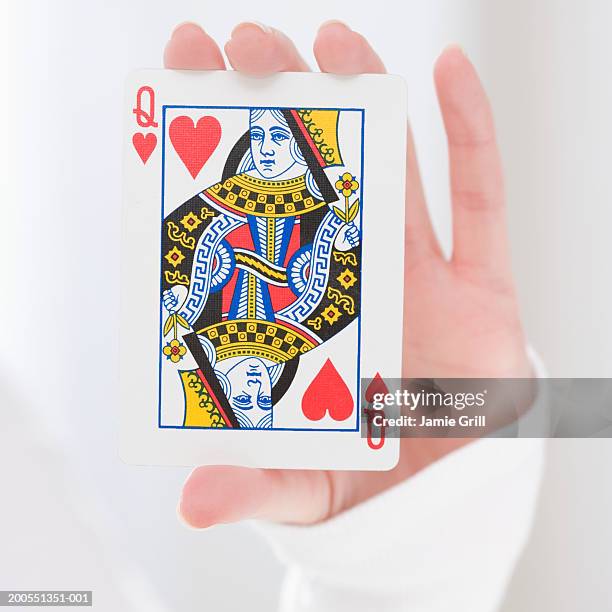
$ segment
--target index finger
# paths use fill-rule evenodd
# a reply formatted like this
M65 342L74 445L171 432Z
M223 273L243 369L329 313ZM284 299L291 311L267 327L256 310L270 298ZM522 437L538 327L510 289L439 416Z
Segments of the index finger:
M186 22L177 26L174 30L164 52L164 66L171 69L188 70L225 70L225 63L219 47L211 37L197 24L190 22Z

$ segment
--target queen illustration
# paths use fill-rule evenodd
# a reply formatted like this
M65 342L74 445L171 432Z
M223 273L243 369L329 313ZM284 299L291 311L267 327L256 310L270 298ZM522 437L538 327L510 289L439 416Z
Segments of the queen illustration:
M300 356L317 347L346 327L359 314L360 244L359 217L358 179L345 169L332 184L324 169L343 166L338 140L339 110L255 108L250 110L249 128L229 153L221 180L191 198L166 217L163 227L162 278L163 332L162 357L178 371L185 397L184 426L212 428L274 428L274 408L290 386L298 369ZM195 359L198 369L179 369L188 350Z

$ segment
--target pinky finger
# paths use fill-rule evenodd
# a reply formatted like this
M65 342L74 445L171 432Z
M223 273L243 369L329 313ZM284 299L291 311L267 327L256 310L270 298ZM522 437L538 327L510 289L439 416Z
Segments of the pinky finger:
M509 250L507 238L502 167L490 104L474 67L459 47L451 46L442 53L435 66L435 79L439 101L448 140L451 192L453 211L453 264L459 269L495 277L506 282L510 282Z

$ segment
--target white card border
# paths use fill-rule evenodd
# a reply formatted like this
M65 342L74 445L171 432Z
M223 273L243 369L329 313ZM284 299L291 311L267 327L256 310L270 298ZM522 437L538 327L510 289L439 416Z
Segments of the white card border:
M146 397L149 368L142 358L147 354L143 333L152 326L136 322L144 318L137 308L152 267L159 271L158 251L151 261L141 258L150 232L159 239L159 210L140 198L126 160L122 242L121 307L121 411L120 454L127 463L185 465L219 463L263 467L378 470L393 468L399 457L399 439L388 439L381 450L374 453L362 452L367 443L354 430L337 432L327 440L321 439L330 432L296 431L287 432L258 430L249 434L254 438L240 443L240 449L233 449L227 436L235 433L217 430L159 427L157 412L151 422L150 402ZM137 86L147 82L158 92L166 87L182 89L185 98L202 100L201 90L207 86L216 93L208 106L326 107L364 109L361 187L365 202L363 226L368 227L371 219L376 220L373 197L393 202L391 223L382 228L380 219L376 222L372 240L381 245L396 242L400 261L394 262L391 286L367 261L363 262L361 284L380 295L389 295L387 320L401 322L403 307L403 234L406 128L406 88L401 77L386 75L365 75L345 77L307 73L284 73L261 79L230 72L138 71L128 78L125 109L130 115ZM384 356L384 377L397 378L401 377L401 335L397 329L383 329L384 354L376 338L368 337L368 351ZM134 124L128 123L125 130L124 159L133 154L131 139ZM361 299L360 326L362 356L366 345L363 303ZM343 439L346 434L358 438L359 447ZM374 376L360 363L361 377ZM286 433L291 436L290 442L274 439ZM396 130L382 135L383 128L394 125ZM390 174L399 177L397 181L384 180ZM283 446L292 450L290 455L282 454ZM384 327L384 321L379 321L377 331ZM141 255L136 263L134 249ZM152 351L157 364L157 348ZM138 225L133 217L135 210L138 216ZM366 190L364 175L370 187Z

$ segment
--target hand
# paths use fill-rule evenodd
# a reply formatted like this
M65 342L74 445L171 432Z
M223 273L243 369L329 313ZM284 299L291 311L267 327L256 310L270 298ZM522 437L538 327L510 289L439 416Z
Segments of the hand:
M188 293L188 288L182 285L176 285L162 292L162 302L167 311L172 315L176 313L180 310L187 299Z
M346 251L359 245L360 237L359 231L353 222L344 226L337 235L334 246L341 251Z
M162 302L169 314L174 314L178 309L180 304L179 302L179 298L175 291L171 288L166 290L162 294Z
M453 252L450 261L443 257L431 226L422 189L412 136L408 130L405 246L404 377L531 377L511 274L505 218L502 173L490 106L473 66L458 47L448 47L438 59L433 73L448 142L453 220ZM399 466L386 473L291 470L271 470L216 466L196 468L185 483L179 509L188 523L198 528L255 517L293 523L312 523L326 519L407 478L468 441L464 440L434 439L402 439ZM265 29L255 24L240 24L234 31L224 50L233 69L260 75L281 71L305 71L309 69L291 41L279 31ZM321 26L314 44L314 52L321 71L348 74L385 72L383 64L364 37L338 22L331 22ZM165 66L178 69L225 69L224 61L217 44L195 24L184 24L175 30L165 50Z

